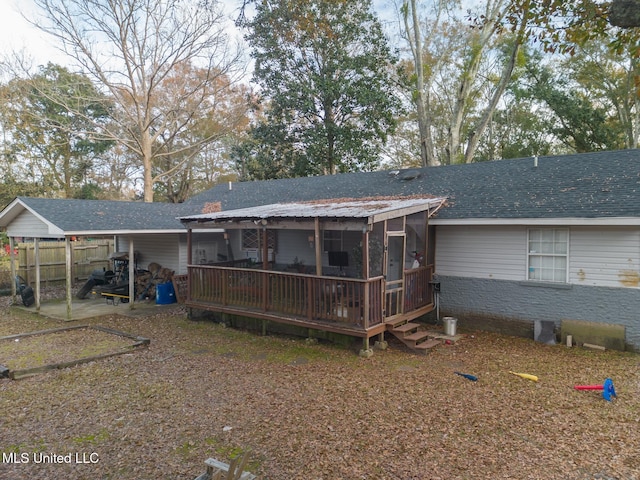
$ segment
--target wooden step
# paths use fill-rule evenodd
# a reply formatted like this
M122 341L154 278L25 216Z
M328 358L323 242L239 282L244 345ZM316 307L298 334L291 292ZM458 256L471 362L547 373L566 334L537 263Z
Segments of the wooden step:
M414 323L409 322L402 325L393 328L393 332L403 334L416 330L420 325L415 323Z
M406 336L402 339L409 342L413 342L417 343L422 341L428 338L429 337L429 333L424 331L419 331L407 336Z
M413 347L413 348L417 350L426 351L439 345L442 343L440 340L432 339L430 339L426 341L418 344Z
M393 328L391 329L396 328L403 324L407 323L409 321L405 318L398 318L394 319L388 319L384 322L387 326Z

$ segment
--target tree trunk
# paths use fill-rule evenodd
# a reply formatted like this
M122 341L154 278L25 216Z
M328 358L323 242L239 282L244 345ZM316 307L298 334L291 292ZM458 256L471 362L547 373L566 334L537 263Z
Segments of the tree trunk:
M490 102L483 114L468 138L467 145L465 152L465 163L472 163L479 144L480 139L484 133L495 110L512 76L520 49L524 39L524 33L528 20L528 10L523 13L523 19L516 37L514 43L509 59L502 72L499 82L494 91Z
M407 32L407 39L411 48L414 61L416 76L416 94L415 101L417 109L417 116L419 131L421 163L422 166L434 166L438 164L435 158L430 128L431 124L429 116L428 101L428 92L425 97L425 85L423 56L420 25L415 0L410 0L410 6L405 2L404 6L405 22L405 29ZM411 8L412 24L412 28L409 28L407 8Z
M152 163L153 163L152 142L148 129L141 134L141 143L142 157L144 176L144 202L153 202L154 193L153 188Z

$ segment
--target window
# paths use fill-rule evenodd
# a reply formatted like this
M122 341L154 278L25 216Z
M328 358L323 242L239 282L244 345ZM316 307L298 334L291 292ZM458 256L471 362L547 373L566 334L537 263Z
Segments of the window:
M323 230L323 251L327 252L330 251L339 251L343 250L342 233L342 231L330 230Z
M262 249L264 244L264 233L256 229L250 229L248 230L242 230L242 247L244 250L257 249ZM275 250L276 242L275 230L267 230L268 249Z
M530 229L528 237L528 280L567 283L568 249L568 229L562 229L546 228L544 229Z

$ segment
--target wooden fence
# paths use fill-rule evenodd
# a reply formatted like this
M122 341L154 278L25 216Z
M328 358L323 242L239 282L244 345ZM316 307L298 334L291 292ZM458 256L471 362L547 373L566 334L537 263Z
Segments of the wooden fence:
M111 269L109 257L114 251L114 239L97 239L95 240L82 240L71 242L72 281L86 280L95 269ZM39 241L40 277L42 284L47 285L64 284L66 277L66 258L64 241ZM16 265L16 274L24 278L28 284L33 284L36 278L35 269L35 252L33 243L20 243L17 245L18 255Z

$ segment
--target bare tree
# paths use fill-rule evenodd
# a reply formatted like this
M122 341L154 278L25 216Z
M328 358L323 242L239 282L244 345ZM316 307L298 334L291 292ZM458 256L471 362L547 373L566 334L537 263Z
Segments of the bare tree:
M424 62L425 52L422 44L433 44L433 36L438 30L443 13L448 7L448 2L435 2L433 9L433 19L431 27L423 40L416 0L404 1L401 7L401 12L404 22L404 32L410 48L415 68L415 88L413 95L417 110L417 116L420 144L420 153L422 166L434 166L438 163L434 153L434 147L431 135L431 114L429 106L430 100L430 92L433 79L433 75L425 75L425 67Z
M477 151L479 140L485 131L513 73L517 57L525 38L524 34L528 12L520 12L520 21L511 34L510 42L504 42L507 35L502 25L510 3L506 0L489 0L485 2L483 11L477 14L475 27L455 17L455 12L460 10L459 0L432 0L419 4L414 0L405 0L401 9L404 19L403 35L410 48L414 65L415 90L413 97L416 107L420 136L422 161L425 166L443 163L472 162ZM441 163L433 150L439 150L433 131L446 125L446 145L438 145L447 152ZM483 75L482 67L499 56L503 59L500 75ZM480 90L489 93L486 103L482 105L477 101ZM434 118L434 112L438 110L437 101L448 104L440 109L441 118ZM499 42L509 48L500 56L496 48ZM443 84L438 85L438 77Z
M240 59L239 49L232 49L225 27L226 21L217 0L33 0L41 9L46 21L31 20L34 25L57 38L63 50L114 99L116 106L112 126L101 130L103 137L123 146L139 158L144 178L144 201L153 201L154 183L180 167L174 164L167 166L166 157L185 162L226 132L218 130L206 136L189 136L186 132L201 118L214 115L218 101L211 101L213 97L226 94L219 87L229 83L217 81L221 78L238 78ZM227 131L234 128L235 120L229 117L225 123ZM197 69L198 77L176 75ZM177 142L177 138L192 138L194 143Z

